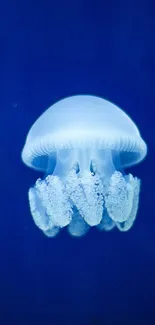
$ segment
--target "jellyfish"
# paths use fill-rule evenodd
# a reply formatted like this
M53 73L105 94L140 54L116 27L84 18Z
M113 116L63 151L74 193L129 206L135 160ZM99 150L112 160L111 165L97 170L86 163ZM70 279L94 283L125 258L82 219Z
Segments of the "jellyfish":
M85 235L91 227L96 227L101 231L103 230L108 231L116 228L122 231L128 231L132 226L136 218L138 209L140 188L140 179L130 174L125 174L125 169L138 163L143 160L147 153L147 145L141 137L140 133L137 127L127 114L114 104L102 98L90 95L76 95L59 100L55 103L44 112L32 126L27 136L25 144L22 152L22 160L27 166L44 173L43 177L38 179L34 185L28 190L28 195L30 210L34 221L37 227L48 237L54 237L59 233L62 228L66 227L69 233L73 236L79 237Z

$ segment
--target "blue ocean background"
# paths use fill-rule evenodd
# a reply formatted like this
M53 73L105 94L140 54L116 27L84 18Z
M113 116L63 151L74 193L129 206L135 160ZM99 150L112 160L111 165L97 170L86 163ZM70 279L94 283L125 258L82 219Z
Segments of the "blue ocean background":
M20 1L2 0L0 4L0 121L1 157L0 161L1 173L0 256L0 325L12 324L93 325L106 325L121 324L130 325L155 324L155 187L154 183L155 149L155 26L155 2L150 0L112 1L89 1L85 0L65 1L34 0ZM27 192L41 174L26 167L21 160L21 152L28 130L39 115L54 102L64 97L79 93L96 95L106 98L121 107L130 115L137 125L148 146L148 155L144 161L130 170L132 174L142 179L142 185L138 215L133 228L125 234L118 231L102 232L93 229L82 239L71 238L65 230L55 239L46 238L34 224L29 209Z

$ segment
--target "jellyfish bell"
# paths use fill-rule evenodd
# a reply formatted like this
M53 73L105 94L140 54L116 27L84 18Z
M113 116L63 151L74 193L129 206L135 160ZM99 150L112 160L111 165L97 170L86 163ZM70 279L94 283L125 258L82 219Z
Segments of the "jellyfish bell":
M60 100L44 112L32 126L27 136L25 145L22 152L22 159L24 163L30 167L45 172L45 178L37 180L35 186L29 190L29 200L31 212L36 225L46 234L52 237L56 235L60 229L66 226L71 235L76 236L81 236L85 234L91 226L96 226L101 230L109 230L116 226L123 231L130 229L136 217L138 206L140 187L140 180L130 175L125 175L125 168L136 164L143 160L147 152L147 147L139 132L138 128L125 112L110 102L102 98L88 95L77 95Z

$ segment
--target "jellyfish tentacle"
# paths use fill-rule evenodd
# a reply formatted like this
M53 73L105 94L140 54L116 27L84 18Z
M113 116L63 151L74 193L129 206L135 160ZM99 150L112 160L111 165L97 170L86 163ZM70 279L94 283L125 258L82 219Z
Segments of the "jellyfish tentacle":
M75 168L71 170L67 178L66 177L66 182L65 187L66 185L66 191L74 207L75 206L77 208L81 216L84 218L85 214L88 212L89 208L88 202L85 199L85 198L82 187L81 186L81 181L78 174L77 175L76 170Z
M74 168L69 174L66 180L66 190L73 204L78 210L80 214L89 225L92 226L99 224L102 218L103 208L103 194L102 184L100 180L98 175L93 176L91 173L86 171L81 174L77 174Z
M131 174L132 178L130 176L130 181L134 190L134 194L133 199L131 212L129 217L124 223L120 223L116 222L116 225L120 231L128 231L132 226L136 218L137 213L138 209L139 202L140 184L140 178L139 180L136 176L135 179Z
M96 167L95 173L88 171L83 171L81 174L78 167L76 163L62 182L58 176L48 175L44 180L38 179L34 187L28 191L30 208L35 224L49 237L54 237L62 227L68 226L69 233L73 236L82 236L89 230L90 226L97 226L98 229L107 231L112 229L116 226L121 231L126 231L130 229L135 220L138 208L140 187L140 180L130 174L125 176L124 176L118 171L114 172L110 179L108 188L106 187L99 175Z
M127 220L129 218L131 211L133 203L134 191L134 187L131 180L130 179L132 175L130 176L129 181L126 181L123 175L119 171L115 171L111 177L110 179L109 186L107 190L107 194L105 196L105 206L110 217L113 221L118 222L123 222Z
M93 226L98 224L101 222L103 211L103 206L104 202L103 195L103 187L99 176L97 173L93 176L91 173L87 173L87 172L83 174L81 178L81 183L84 191L85 197L87 201L89 204L89 209L84 217L85 221L90 225Z
M46 213L46 209L39 197L38 192L35 187L34 188L30 188L28 193L30 209L33 219L37 227L43 231L46 235L50 237L54 237L59 231L59 228L54 226L49 219L49 217Z
M46 179L46 180L48 184L47 188L48 198L47 212L51 217L55 225L62 227L67 226L70 222L72 218L72 211L68 196L65 190L65 186L64 185L58 176L56 176L48 175Z
M75 207L73 210L73 215L71 223L68 226L68 230L71 235L75 237L80 237L86 234L88 231L90 227L85 221L82 217L79 212Z
M106 209L104 209L103 216L101 221L99 225L97 225L97 228L101 231L106 230L104 231L109 231L113 229L114 228L116 224L115 223L109 216Z
M72 211L70 203L67 196L65 192L64 186L61 181L57 176L48 175L44 180L38 179L36 182L35 187L34 187L38 196L40 203L44 208L46 216L47 216L49 229L53 228L53 226L60 227L60 228L65 226L69 224L71 220L72 216Z

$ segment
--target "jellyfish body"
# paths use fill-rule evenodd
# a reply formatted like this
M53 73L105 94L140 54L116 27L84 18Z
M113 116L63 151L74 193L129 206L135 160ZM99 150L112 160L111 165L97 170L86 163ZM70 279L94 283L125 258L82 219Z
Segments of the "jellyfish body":
M54 237L63 227L67 227L70 234L74 236L81 236L87 233L90 227L95 226L101 230L110 230L116 227L122 231L127 231L133 224L137 214L140 188L140 180L130 174L126 175L124 171L126 167L139 163L146 156L147 150L147 146L141 137L138 129L131 119L119 108L105 99L93 96L83 95L77 95L60 100L42 114L29 131L22 153L22 159L25 164L32 168L45 172L44 179L38 179L33 187L29 189L28 195L31 213L35 223L47 236Z

